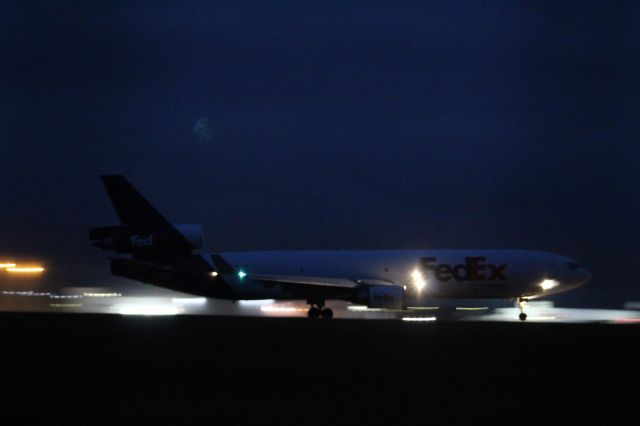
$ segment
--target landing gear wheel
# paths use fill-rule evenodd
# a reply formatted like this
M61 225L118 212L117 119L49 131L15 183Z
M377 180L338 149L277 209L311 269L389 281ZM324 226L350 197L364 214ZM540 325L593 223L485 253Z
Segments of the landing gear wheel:
M321 311L319 308L315 307L311 307L308 312L308 317L312 319L316 319L320 317L321 313Z
M527 315L523 312L527 304L528 300L524 297L519 297L517 300L518 307L520 308L520 312L521 312L519 316L520 321L524 321L527 319Z
M321 312L322 318L325 319L332 319L333 317L333 311L329 308L324 308Z

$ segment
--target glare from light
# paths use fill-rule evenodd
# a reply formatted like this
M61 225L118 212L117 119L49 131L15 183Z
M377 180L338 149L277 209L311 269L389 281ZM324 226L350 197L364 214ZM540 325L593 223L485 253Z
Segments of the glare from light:
M487 310L490 308L488 307L457 307L454 309L462 311L476 311Z
M361 306L357 305L355 306L349 305L351 306L347 306L347 309L351 311L365 311L369 309L365 306Z
M63 308L71 308L82 307L83 305L82 303L72 304L66 304L52 303L48 306L52 307Z
M237 274L240 280L244 279L247 275L247 273L241 270L237 272Z
M302 311L306 312L308 310L304 308L287 307L281 306L274 306L264 305L266 306L261 306L260 310L263 312L302 312Z
M550 279L544 279L539 285L542 289L546 291L554 288L558 286L559 284L560 283L556 280Z
M212 277L216 277L218 276L218 272L216 271L212 271L211 273L210 271L210 276Z
M426 285L427 284L423 274L422 273L419 269L414 269L411 274L412 281L414 286L418 292L422 291L422 290Z
M407 307L408 310L437 310L441 308L437 306L431 306L429 307Z
M416 322L425 322L436 321L436 317L403 317L402 319L403 321Z
M251 306L261 306L269 303L273 303L276 301L273 299L260 299L258 300L239 300L238 303L242 306L250 307Z
M205 297L197 297L195 298L172 298L172 303L174 303L184 305L202 305L206 304L207 300Z
M346 307L348 308L347 309L351 311L362 312L378 312L384 310L381 308L368 308L367 306L355 305L350 305Z
M6 268L6 271L13 273L40 273L44 271L45 270L43 267L39 266L19 267L15 266L14 267L10 267Z
M16 266L16 264L14 263L0 263L0 269L12 268Z
M153 316L162 316L175 315L180 314L182 310L177 307L173 306L144 305L143 305L139 305L135 306L127 306L119 308L119 313L122 315L130 315Z

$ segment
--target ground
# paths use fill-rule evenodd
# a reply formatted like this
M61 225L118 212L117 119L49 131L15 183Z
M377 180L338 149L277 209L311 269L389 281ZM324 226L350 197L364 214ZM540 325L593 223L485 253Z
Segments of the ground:
M144 421L221 424L237 423L272 424L338 423L363 424L430 424L495 421L521 424L531 418L537 421L586 418L592 424L598 417L611 424L634 423L638 417L636 408L640 375L635 347L640 339L640 329L637 325L504 323L494 322L421 322L349 320L313 321L307 319L195 316L144 317L92 314L2 313L2 355L5 401L25 416L44 415L48 422L79 423L137 423Z

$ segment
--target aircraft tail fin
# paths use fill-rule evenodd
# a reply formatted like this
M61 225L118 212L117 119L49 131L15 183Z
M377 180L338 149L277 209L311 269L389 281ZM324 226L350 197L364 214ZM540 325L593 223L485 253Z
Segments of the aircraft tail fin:
M156 227L172 227L165 217L154 208L145 197L141 195L131 183L123 175L102 175L101 179L103 183L115 210L122 224L127 225L140 225Z
M103 175L101 178L113 206L120 220L121 225L95 228L90 230L89 237L94 246L120 253L130 253L147 256L151 255L157 258L158 253L183 253L202 248L203 242L201 226L185 224L179 225L173 225L141 195L125 177L120 175Z

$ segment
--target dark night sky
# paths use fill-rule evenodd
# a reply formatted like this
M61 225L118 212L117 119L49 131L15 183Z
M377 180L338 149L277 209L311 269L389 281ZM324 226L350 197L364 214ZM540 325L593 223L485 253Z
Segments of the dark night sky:
M576 257L591 267L595 280L581 289L561 297L569 303L612 305L640 298L638 281L640 88L640 8L637 3L611 2L244 2L107 2L101 6L88 2L4 2L0 7L0 180L0 252L63 257L102 256L87 241L87 228L116 222L97 176L101 173L125 173L172 221L204 224L208 247L214 250L270 249L496 247L541 249Z

